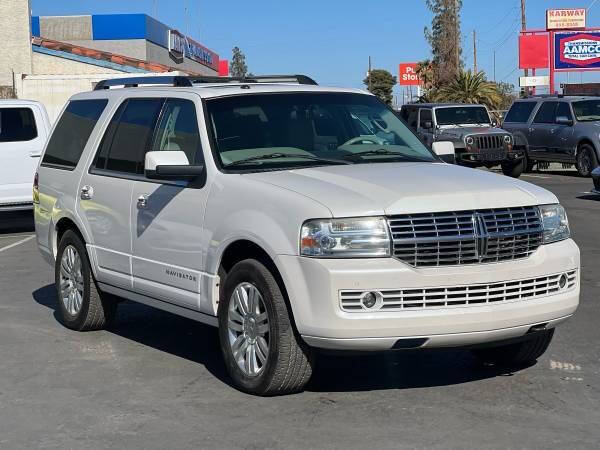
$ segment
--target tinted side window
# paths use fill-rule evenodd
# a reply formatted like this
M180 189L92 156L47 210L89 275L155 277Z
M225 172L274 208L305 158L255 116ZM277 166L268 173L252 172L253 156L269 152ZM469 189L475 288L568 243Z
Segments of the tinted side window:
M200 140L195 104L191 100L177 99L168 99L165 104L157 129L156 138L152 150L155 151L184 151L191 165L203 162L201 151Z
M551 124L555 123L555 113L557 105L557 102L544 102L541 106L534 119L534 123L544 123Z
M505 118L503 122L518 123L527 123L537 103L533 101L527 101L525 102L515 102L510 109Z
M572 120L572 116L569 104L566 102L559 102L556 112L556 117L567 117L567 118Z
M129 99L119 117L109 150L105 168L112 171L135 174L143 174L143 158L150 144L156 122L165 99L155 98L157 99ZM108 144L103 142L102 147Z
M70 102L59 120L48 144L42 163L43 164L68 168L75 168L79 160L87 142L98 120L109 101L105 99L96 99L94 100L78 100Z
M428 109L421 109L420 112L420 121L419 125L421 128L428 129L425 122L431 122L432 120L432 111Z
M30 108L0 108L0 142L16 142L29 141L35 139L38 135L33 112Z

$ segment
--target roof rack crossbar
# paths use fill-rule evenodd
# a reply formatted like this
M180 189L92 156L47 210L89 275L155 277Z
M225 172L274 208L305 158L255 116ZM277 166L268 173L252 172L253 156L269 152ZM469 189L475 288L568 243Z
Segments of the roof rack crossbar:
M123 78L107 79L99 81L93 90L101 90L108 89L112 86L137 87L140 85L168 85L176 87L192 87L192 82L189 77L181 76L149 76L147 77L133 77Z
M104 90L114 86L135 87L142 85L167 85L177 87L191 87L195 84L246 83L296 83L304 85L317 85L317 82L305 75L263 75L259 76L233 77L207 76L160 76L138 77L107 79L98 82L94 90Z

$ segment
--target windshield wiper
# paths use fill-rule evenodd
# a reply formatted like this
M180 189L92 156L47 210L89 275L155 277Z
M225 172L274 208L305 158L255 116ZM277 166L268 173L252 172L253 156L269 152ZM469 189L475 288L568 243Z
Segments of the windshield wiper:
M255 161L264 160L278 159L283 158L300 158L314 160L314 161L347 165L353 163L343 160L322 158L310 155L303 154L299 154L285 153L277 152L279 153L274 153L254 156L235 161L224 166L227 167L244 164Z
M408 156L403 153L380 148L378 149L360 152L349 155L345 155L344 158L347 159L359 157L364 156L370 156L372 155L377 156L381 155L382 156L398 156L404 159L414 159L412 158L419 159L417 158Z

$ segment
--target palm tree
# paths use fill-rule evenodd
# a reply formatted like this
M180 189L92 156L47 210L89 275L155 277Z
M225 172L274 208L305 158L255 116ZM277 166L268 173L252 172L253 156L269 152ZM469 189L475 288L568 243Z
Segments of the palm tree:
M437 92L436 99L437 101L487 105L491 109L496 109L500 104L502 100L502 96L495 83L488 81L485 76L484 72L479 72L475 74L470 70L468 71L460 71L449 84L440 88Z

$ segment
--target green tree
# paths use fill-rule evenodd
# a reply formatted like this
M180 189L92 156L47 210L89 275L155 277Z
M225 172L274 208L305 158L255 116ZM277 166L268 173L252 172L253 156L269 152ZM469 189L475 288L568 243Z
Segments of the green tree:
M483 104L487 106L491 109L498 109L502 100L502 95L496 84L487 80L483 72L479 72L475 74L471 71L463 71L461 70L450 82L438 90L436 101L475 104Z
M396 77L386 70L380 69L373 69L362 82L368 87L370 91L382 100L389 105L391 105L393 97L392 92L393 92L393 88L397 82Z
M246 59L244 53L237 46L232 49L232 58L230 66L230 75L233 77L239 77L241 78L246 76L248 72L248 68L246 63Z
M425 27L424 31L425 37L431 46L433 75L435 85L442 86L449 82L459 71L462 67L462 59L460 13L462 6L462 0L425 0L427 8L432 12L434 16L432 20L431 28Z

